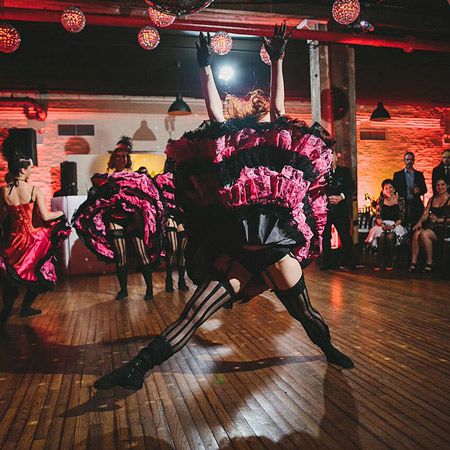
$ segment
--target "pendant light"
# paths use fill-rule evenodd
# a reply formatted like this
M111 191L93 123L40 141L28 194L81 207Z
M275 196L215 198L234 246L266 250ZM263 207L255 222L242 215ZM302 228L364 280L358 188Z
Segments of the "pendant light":
M168 112L169 115L178 116L183 116L192 114L191 110L188 104L184 100L181 94L180 89L180 74L181 64L178 60L176 64L177 88L177 93L175 101L170 105Z

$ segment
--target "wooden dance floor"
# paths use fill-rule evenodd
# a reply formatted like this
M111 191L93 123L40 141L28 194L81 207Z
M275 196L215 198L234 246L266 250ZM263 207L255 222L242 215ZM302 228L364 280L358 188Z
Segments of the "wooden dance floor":
M409 278L401 274L373 274L367 269L357 272L319 272L312 266L306 273L311 297L330 325L336 345L354 358L356 366L353 370L340 370L327 364L319 350L309 342L302 328L290 317L270 292L248 304L221 311L200 329L184 349L149 375L142 390L136 393L119 388L98 393L91 387L97 377L128 360L153 336L177 317L189 294L163 292L164 280L162 273L155 274L155 301L143 302L144 286L139 274L130 275L130 298L123 303L113 300L118 285L114 275L73 278L62 281L54 292L46 293L35 304L45 311L39 318L18 319L17 307L0 340L0 449L270 449L448 449L450 440L449 391L450 284L423 278Z

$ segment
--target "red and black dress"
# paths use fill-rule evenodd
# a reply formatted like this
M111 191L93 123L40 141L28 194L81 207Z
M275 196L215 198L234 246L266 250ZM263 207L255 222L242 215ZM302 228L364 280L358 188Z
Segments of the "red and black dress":
M56 257L55 252L62 240L70 234L70 229L64 217L60 219L40 224L35 223L40 221L35 212L35 202L31 200L27 203L12 206L6 205L8 215L6 227L6 238L0 245L0 274L11 284L28 286L43 291L51 288L56 284L57 278L55 267Z

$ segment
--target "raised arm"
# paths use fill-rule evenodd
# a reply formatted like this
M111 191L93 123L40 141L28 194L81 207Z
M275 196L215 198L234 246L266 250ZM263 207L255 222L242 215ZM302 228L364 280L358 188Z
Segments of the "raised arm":
M274 35L270 40L264 37L262 38L265 48L271 59L271 76L270 99L270 117L271 121L275 121L281 116L285 114L285 95L283 71L283 58L288 40L293 31L286 36L287 27L285 23L279 26L277 24L274 29Z
M50 221L55 220L64 215L65 214L61 211L52 212L48 210L46 205L44 196L40 188L36 187L34 191L35 193L36 199L36 203L38 207L39 212L41 216L44 221Z
M214 78L210 64L211 56L211 52L210 43L211 39L208 32L207 37L201 32L199 35L199 43L196 42L197 54L197 59L200 69L201 82L203 95L208 113L210 119L218 122L222 122L225 120L221 100L215 84Z

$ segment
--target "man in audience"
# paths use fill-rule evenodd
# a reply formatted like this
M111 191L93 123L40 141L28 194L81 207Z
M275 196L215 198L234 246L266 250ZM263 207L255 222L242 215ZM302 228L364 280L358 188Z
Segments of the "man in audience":
M442 152L442 162L432 170L432 178L433 194L436 194L435 187L437 179L442 179L446 182L449 187L450 185L450 149L447 149Z
M427 190L423 173L414 169L415 156L413 152L407 151L404 156L404 161L405 165L404 169L394 173L393 180L394 186L400 197L404 197L406 206L405 217L405 224L409 226L414 226L422 215L424 207L421 196L425 194Z
M326 270L336 268L343 265L351 269L356 268L356 259L353 242L350 232L352 213L352 202L355 185L349 168L337 165L340 155L334 147L331 169L328 176L328 184L326 190L328 198L328 209L327 222L323 234L323 262L320 270ZM337 229L341 243L341 249L342 265L334 257L331 248L331 230L332 224Z

